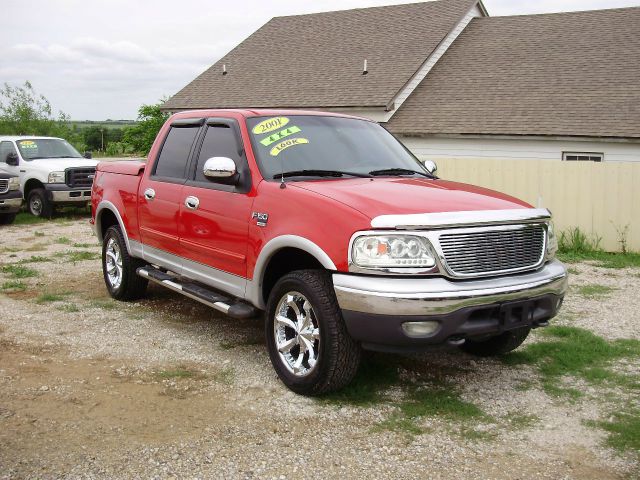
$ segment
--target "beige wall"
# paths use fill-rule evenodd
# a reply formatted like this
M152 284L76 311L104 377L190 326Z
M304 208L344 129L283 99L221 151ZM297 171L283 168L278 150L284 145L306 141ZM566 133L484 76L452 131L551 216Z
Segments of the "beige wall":
M619 236L615 229L629 225L628 249L640 252L640 162L566 162L550 160L531 161L478 158L468 158L460 159L442 158L436 160L438 164L438 173L441 178L479 185L514 195L534 205L549 208L553 213L557 231L577 226L585 232L602 238L601 246L610 251L620 250Z

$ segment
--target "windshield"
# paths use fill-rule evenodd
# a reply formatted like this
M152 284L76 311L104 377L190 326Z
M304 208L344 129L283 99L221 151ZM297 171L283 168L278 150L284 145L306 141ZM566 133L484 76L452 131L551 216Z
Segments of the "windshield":
M22 158L27 161L46 158L83 158L77 150L66 141L61 139L47 138L49 139L32 139L20 140L16 142L21 154Z
M394 137L378 124L370 121L330 116L292 115L272 117L257 117L247 119L253 146L263 177L268 180L274 179L283 173L295 174L290 176L337 177L341 173L346 175L367 176L383 174L396 175L429 175L421 163ZM326 175L331 171L335 175Z

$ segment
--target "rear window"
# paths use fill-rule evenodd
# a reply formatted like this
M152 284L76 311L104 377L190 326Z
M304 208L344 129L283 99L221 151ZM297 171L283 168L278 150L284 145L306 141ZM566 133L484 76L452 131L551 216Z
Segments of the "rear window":
M200 128L199 126L191 126L189 127L172 127L167 135L158 159L155 166L154 172L154 176L177 179L186 179L186 169L189 158L190 152L197 134Z

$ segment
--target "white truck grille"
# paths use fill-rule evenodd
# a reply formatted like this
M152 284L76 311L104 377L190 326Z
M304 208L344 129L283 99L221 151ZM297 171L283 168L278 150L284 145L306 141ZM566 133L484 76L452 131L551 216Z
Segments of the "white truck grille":
M0 179L0 194L6 193L8 191L9 187L9 180L7 179Z

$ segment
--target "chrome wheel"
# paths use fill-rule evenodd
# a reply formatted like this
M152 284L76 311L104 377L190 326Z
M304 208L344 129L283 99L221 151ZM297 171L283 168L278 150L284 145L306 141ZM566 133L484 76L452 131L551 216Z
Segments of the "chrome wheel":
M32 215L37 216L41 216L43 209L43 204L42 200L39 196L35 195L33 195L30 200L29 204L29 208Z
M305 296L298 292L293 291L285 294L279 301L276 309L273 330L277 351L282 362L288 370L296 376L303 377L311 373L317 365L319 353L320 339L319 324L310 302Z
M114 289L118 289L122 283L123 273L122 257L120 247L114 238L109 238L105 251L105 263L107 276L110 286Z

